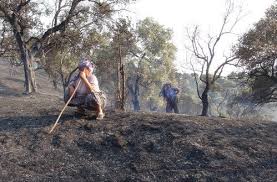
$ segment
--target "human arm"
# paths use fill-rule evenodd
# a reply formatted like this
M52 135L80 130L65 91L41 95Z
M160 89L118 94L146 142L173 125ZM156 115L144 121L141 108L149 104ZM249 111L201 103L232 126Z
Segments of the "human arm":
M84 83L86 87L87 87L90 92L97 92L97 90L94 85L89 82L84 71L80 71L80 77Z
M180 91L178 88L174 88L175 93L178 94Z

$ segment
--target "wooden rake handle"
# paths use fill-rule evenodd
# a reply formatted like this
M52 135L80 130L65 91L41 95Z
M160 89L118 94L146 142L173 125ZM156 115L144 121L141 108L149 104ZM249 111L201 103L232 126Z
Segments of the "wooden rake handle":
M49 134L51 134L53 130L54 130L57 125L60 118L65 109L68 105L70 101L71 101L77 90L81 82L81 78L78 82L76 87L73 93L69 99L60 113L55 123L49 132Z

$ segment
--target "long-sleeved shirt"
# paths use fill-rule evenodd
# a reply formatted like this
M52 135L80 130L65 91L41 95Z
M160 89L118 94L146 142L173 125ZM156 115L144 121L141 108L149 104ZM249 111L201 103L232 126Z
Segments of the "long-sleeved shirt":
M83 81L79 76L77 76L73 78L71 82L70 80L70 85L74 85L72 86L76 87L79 80L81 79L81 82L76 92L76 96L83 96L89 94L90 92L89 88L87 88L87 87ZM93 85L94 88L96 92L100 92L99 85L97 77L93 74L90 74L87 78L88 82Z

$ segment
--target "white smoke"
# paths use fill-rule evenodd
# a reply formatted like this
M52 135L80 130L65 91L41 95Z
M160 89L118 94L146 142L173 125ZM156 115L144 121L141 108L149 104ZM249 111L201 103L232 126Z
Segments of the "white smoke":
M277 106L276 108L277 104L275 103L272 103L264 105L264 107L262 107L261 113L267 118L265 119L273 120L271 121L277 122Z
M277 110L276 108L272 115L273 117L273 121L276 122L277 122Z

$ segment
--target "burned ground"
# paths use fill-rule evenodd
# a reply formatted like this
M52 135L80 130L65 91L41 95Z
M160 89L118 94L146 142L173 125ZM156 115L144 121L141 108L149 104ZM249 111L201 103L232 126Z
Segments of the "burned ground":
M0 98L1 102L0 117L0 181L7 181L236 181L277 181L277 123L264 121L249 121L179 115L179 114L118 112L109 111L103 121L96 121L93 117L81 118L75 117L73 108L68 108L62 117L59 125L52 134L47 134L63 106L61 96L56 92L45 91L38 94L28 95L21 94L23 88L15 86L22 84L22 80L12 79L2 76L0 86Z

